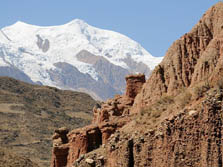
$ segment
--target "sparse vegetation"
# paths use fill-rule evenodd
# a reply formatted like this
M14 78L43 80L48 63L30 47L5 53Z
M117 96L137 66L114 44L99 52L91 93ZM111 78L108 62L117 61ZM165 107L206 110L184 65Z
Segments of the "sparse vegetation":
M6 149L4 149L0 148L0 167L38 167L38 165L34 163L29 159L25 157L19 156L13 153L12 153Z
M177 96L177 100L180 107L183 108L189 103L192 97L192 95L189 91L185 91L185 92L180 94L180 95Z
M217 86L219 89L223 89L223 78L220 78L217 82Z
M137 119L137 123L151 124L155 124L160 117L161 117L162 113L166 111L167 106L173 104L174 102L174 98L175 97L171 96L164 95L164 96L159 99L161 100L159 100L151 106L147 108L145 108L141 110Z
M26 156L40 166L49 166L51 154L50 154L52 145L51 140L51 136L56 128L65 126L68 128L72 129L84 126L90 124L92 113L90 112L96 102L88 95L83 93L68 91L64 91L54 88L42 86L36 86L17 81L6 77L0 77L0 134L1 132L0 141L0 147L4 147L8 148L10 145L10 150L22 156Z
M205 91L206 92L211 88L210 85L205 82L205 84L196 86L196 88L195 86L193 90L193 94L196 100L197 99L198 99L204 96Z

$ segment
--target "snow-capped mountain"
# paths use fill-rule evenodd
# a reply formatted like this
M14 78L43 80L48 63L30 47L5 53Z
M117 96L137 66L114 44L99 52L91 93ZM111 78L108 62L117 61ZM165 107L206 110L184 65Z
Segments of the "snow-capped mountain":
M56 26L43 27L27 24L19 21L12 25L1 29L0 34L0 75L6 75L16 77L21 80L24 80L24 77L31 82L58 87L64 89L69 89L85 91L100 99L105 99L110 97L117 93L120 93L124 91L124 76L129 73L143 72L149 75L150 71L163 59L160 57L154 57L143 48L138 43L119 33L107 30L103 30L89 25L82 20L76 19L64 25ZM17 76L13 76L16 70Z

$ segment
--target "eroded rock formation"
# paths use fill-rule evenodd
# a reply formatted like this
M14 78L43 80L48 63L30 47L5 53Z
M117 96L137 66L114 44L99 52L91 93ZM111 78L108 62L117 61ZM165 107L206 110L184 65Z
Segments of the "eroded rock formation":
M102 104L98 104L94 107L93 111L94 117L92 124L83 128L74 130L68 133L68 130L65 128L61 128L55 131L55 133L52 138L53 140L53 151L51 167L71 166L80 156L85 154L98 148L103 144L106 144L110 136L123 126L131 120L128 116L130 108L133 104L135 96L139 93L142 87L145 82L145 75L141 74L137 75L130 75L126 77L126 81L127 85L125 95L118 95L113 99L111 99ZM119 116L123 116L125 115L127 116L120 118L116 119Z
M152 104L163 95L174 96L178 94L181 89L185 88L192 87L203 80L207 80L210 78L214 78L222 72L223 62L222 49L223 45L222 41L223 33L223 3L219 2L214 6L209 9L203 16L198 23L190 32L185 34L181 38L174 42L167 52L163 60L154 70L151 76L144 86L142 92L138 96L134 105L134 110L140 110L140 108L147 106Z
M206 166L217 167L222 166L222 153L223 149L222 144L222 123L223 119L222 96L223 98L222 90L216 90L209 94L203 102L203 108L196 110L191 110L187 109L174 116L163 121L160 126L153 130L148 130L141 134L136 132L135 134L124 134L121 136L117 134L111 139L107 145L107 167L124 166L132 166L141 167L146 166L150 167L163 166L179 166L208 167Z
M84 167L89 166L96 167L142 167L146 166L151 167L167 166L172 167L178 166L205 167L218 167L222 166L223 150L222 142L223 108L223 82L222 78L223 74L222 70L223 66L223 3L219 2L207 11L196 26L188 33L183 36L171 46L161 64L156 67L148 81L144 85L145 79L142 75L126 77L127 86L126 93L102 104L98 104L94 109L94 118L92 126L100 131L100 138L98 145L105 144L104 146L90 152L85 151L71 160L67 165L72 165L75 167ZM117 129L110 125L113 122L116 128L118 120L121 124ZM81 129L74 133L82 134ZM72 155L69 151L67 160ZM78 148L74 143L73 150ZM153 120L147 124L147 119ZM92 143L89 140L85 143ZM83 131L85 134L88 130Z
M100 123L106 121L112 120L115 117L124 115L128 115L131 107L132 107L135 98L137 94L141 91L142 87L145 82L145 75L143 74L139 74L137 75L130 75L126 76L126 93L123 95L117 95L112 99L107 100L106 102L100 105L95 106L95 107L93 110L93 111L94 116L93 123Z

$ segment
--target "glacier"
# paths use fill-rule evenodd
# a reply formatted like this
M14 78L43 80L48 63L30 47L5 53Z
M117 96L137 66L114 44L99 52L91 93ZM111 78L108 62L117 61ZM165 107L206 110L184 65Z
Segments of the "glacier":
M108 30L105 30L94 27L79 19L75 19L68 23L63 25L53 26L44 26L46 27L32 25L19 21L12 25L2 28L0 32L0 66L13 66L24 72L27 75L35 82L40 82L45 85L58 87L57 83L53 81L47 71L57 68L53 65L58 62L65 62L70 64L77 68L81 73L90 75L96 82L100 77L98 73L91 64L79 61L76 56L80 51L85 50L97 56L101 56L113 64L128 70L132 68L124 61L128 58L135 62L144 64L152 70L155 66L161 62L162 57L154 57L139 44L135 41L122 34Z

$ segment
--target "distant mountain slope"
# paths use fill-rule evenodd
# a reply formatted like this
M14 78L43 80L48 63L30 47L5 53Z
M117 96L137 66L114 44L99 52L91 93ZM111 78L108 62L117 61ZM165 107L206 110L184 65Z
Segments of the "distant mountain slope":
M60 87L58 88L86 91L90 93L99 99L106 99L118 93L123 93L125 83L124 79L120 80L122 78L128 73L135 73L140 72L149 75L151 71L163 58L151 56L140 44L121 34L114 32L93 27L81 20L76 19L64 25L59 26L43 27L31 25L22 22L18 22L13 25L1 29L0 34L0 67L12 67L19 70L29 77L29 80L51 86ZM82 80L84 76L85 85L74 82L67 84L67 80L69 76L64 75L67 66L59 67L54 65L60 63L65 63L74 69L76 67L76 72L74 75L81 73L81 78L76 77L76 80ZM94 86L90 85L89 80L94 80ZM103 68L98 68L99 61L102 64ZM27 80L26 76L19 78L23 80ZM113 74L103 72L111 70ZM97 86L101 91L96 91ZM106 90L111 87L110 91ZM52 74L56 74L57 78Z
M29 158L40 166L49 166L51 143L51 137L54 130L60 127L65 126L69 128L81 127L90 123L92 116L91 111L96 102L88 95L83 93L68 91L63 91L56 88L29 84L13 79L6 77L0 77L0 147L11 151L21 156L24 156Z

